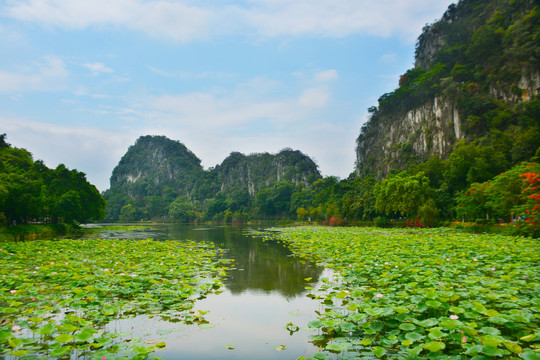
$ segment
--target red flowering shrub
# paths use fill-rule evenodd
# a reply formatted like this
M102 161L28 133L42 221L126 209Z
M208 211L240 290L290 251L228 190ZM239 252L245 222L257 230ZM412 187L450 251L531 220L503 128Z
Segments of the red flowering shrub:
M330 227L331 226L342 226L343 224L343 219L339 216L332 216L329 220Z
M406 221L406 227L409 228L422 228L423 226L420 219L416 219L412 220Z
M521 195L524 204L519 207L521 214L520 221L516 224L522 231L534 236L540 236L540 193L539 189L540 185L540 174L531 172L528 172L520 175L525 184L524 189Z

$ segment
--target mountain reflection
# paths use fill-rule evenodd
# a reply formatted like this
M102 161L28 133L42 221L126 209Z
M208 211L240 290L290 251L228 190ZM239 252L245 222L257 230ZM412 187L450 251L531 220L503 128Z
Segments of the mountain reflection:
M232 294L239 294L247 290L269 292L277 292L287 297L294 297L307 293L305 286L309 284L304 278L312 278L311 282L316 282L323 269L309 262L293 257L287 247L282 244L272 240L265 240L249 235L245 232L246 228L238 227L217 227L209 228L175 225L169 229L168 238L179 240L188 239L196 241L207 241L212 242L221 247L227 249L226 257L235 259L235 270L230 270L228 278L223 281Z

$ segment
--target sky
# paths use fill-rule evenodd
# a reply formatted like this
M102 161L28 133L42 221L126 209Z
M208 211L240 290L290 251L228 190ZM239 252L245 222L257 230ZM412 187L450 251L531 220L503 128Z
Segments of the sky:
M397 88L400 75L413 67L416 40L423 26L439 19L452 1L443 0L65 0L0 0L0 133L7 133L7 142L13 146L26 149L50 168L63 164L86 174L88 180L101 191L108 189L112 171L129 147L142 135L163 135L183 143L200 159L205 170L218 165L234 150L246 154L263 152L276 153L285 148L300 150L316 162L323 176L346 178L354 171L356 141L362 125L368 118L367 108L376 104L380 96Z

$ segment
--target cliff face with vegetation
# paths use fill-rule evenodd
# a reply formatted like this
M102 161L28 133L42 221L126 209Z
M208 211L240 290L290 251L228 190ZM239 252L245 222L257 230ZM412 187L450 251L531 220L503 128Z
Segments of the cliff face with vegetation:
M540 88L540 11L534 0L463 0L450 6L439 22L425 26L417 42L415 67L400 77L398 89L380 97L378 107L370 108L371 117L363 127L357 141L357 153L356 174L362 177L373 172L379 180L394 170L405 169L435 156L446 159L460 140L490 146L504 145L507 159L511 164L529 159L540 145L539 118L540 108L538 96Z
M189 195L197 180L202 174L203 170L200 160L180 142L170 140L163 136L142 136L136 141L135 145L131 146L115 168L110 179L111 190L124 192L131 200L141 196L160 195L165 187L179 194Z
M277 154L261 153L246 155L236 152L232 153L218 166L214 170L217 174L218 181L222 192L230 194L239 190L247 190L250 196L254 197L260 190L268 188L281 181L288 181L292 183L296 186L309 187L313 182L321 177L316 165L313 160L299 151L295 151L291 149L284 149Z
M208 170L204 170L199 159L179 141L174 141L162 136L142 136L131 146L113 171L110 181L112 187L103 194L109 203L107 220L134 220L168 217L170 205L176 200L195 212L215 211L221 212L229 208L236 210L249 208L258 193L262 190L270 189L280 183L286 183L293 187L306 188L321 177L316 164L307 156L291 149L285 149L276 154L263 153L246 155L236 152L231 153L221 164Z

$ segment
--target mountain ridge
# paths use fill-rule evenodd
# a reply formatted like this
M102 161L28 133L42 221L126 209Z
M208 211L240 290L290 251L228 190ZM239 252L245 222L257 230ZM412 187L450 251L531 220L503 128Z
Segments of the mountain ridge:
M107 220L114 221L120 219L122 211L130 211L135 218L152 218L168 216L167 209L175 199L182 198L197 210L202 212L206 210L210 199L233 198L242 198L241 203L247 207L261 190L269 189L281 182L288 182L295 187L306 188L321 177L316 164L312 159L298 150L286 148L275 154L266 153L255 153L247 155L237 152L233 152L219 164L212 168L204 170L198 157L179 141L169 139L164 136L145 135L138 138L134 145L130 146L113 171L110 180L110 188L103 193L109 204ZM125 209L126 205L131 205L131 209Z

